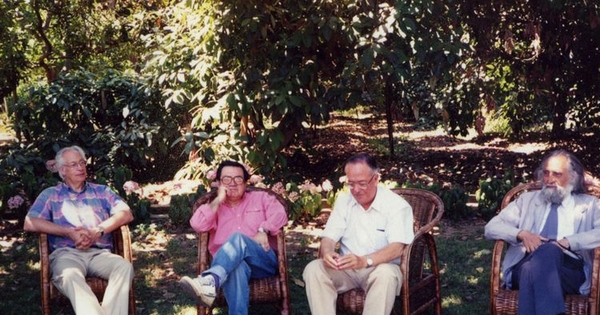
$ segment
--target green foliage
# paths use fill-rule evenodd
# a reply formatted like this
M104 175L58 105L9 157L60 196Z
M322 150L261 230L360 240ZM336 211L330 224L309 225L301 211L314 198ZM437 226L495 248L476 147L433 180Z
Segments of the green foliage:
M50 172L45 167L45 162L40 156L38 149L32 145L15 144L9 147L5 156L0 161L0 201L2 202L0 208L0 216L8 210L8 200L14 196L19 195L25 199L27 206L31 203L43 189L55 185L58 179ZM20 223L24 219L26 212L22 211L14 214Z
M600 53L598 49L598 26L600 22L600 1L549 1L532 6L522 2L500 3L481 3L465 1L463 5L457 7L462 23L470 35L476 49L468 66L464 68L474 82L473 86L479 93L480 105L490 110L500 110L501 115L508 120L512 133L517 134L531 127L551 123L554 135L558 135L567 129L584 130L598 124L600 109L597 105L600 88L597 70L600 66ZM489 18L496 12L511 12L504 18ZM484 69L483 73L476 69Z
M189 226L189 221L193 213L192 205L195 200L195 194L184 194L182 195L175 195L171 197L168 214L169 219L174 226Z
M134 219L130 225L135 226L142 224L146 224L150 222L151 214L151 200L144 198L140 198L139 194L135 193L130 193L132 194L127 195L126 200L127 203L131 208Z
M137 16L132 28L142 33L149 21L160 20L163 27L153 29L141 38L151 50L142 73L162 92L166 106L179 106L192 109L191 129L179 140L185 142L185 151L198 158L197 162L209 165L219 156L235 156L247 161L266 175L286 171L286 162L281 153L301 129L328 121L332 110L368 105L375 111L383 112L382 104L398 104L404 110L416 103L422 116L439 115L439 106L449 92L443 93L451 79L446 73L466 45L455 39L461 37L462 29L445 27L449 24L446 15L454 12L433 2L426 2L366 5L359 1L325 2L286 0L273 5L260 2L182 2L159 11ZM193 176L203 170L192 165L184 174ZM237 152L232 152L233 148L244 148Z
M423 189L434 193L442 199L444 206L444 217L454 221L457 221L462 219L469 218L472 214L472 212L467 205L468 199L468 195L464 188L456 184L442 187L437 183L432 183L412 182L408 181L400 185L404 188L414 188Z
M312 218L318 214L321 209L323 200L320 189L314 184L306 182L301 185L291 182L286 184L287 196L291 203L291 213L287 216L292 220L298 220L304 222L309 222Z
M487 221L493 217L500 209L503 198L508 191L515 186L514 170L510 169L505 172L505 173L502 179L490 177L479 182L479 188L476 192L476 199L478 202L478 211L482 218Z
M179 135L179 127L171 111L163 107L160 102L160 96L132 74L122 73L109 69L100 74L95 74L82 69L62 76L47 86L34 86L15 104L12 118L18 138L38 148L40 157L52 157L59 148L76 143L85 149L91 160L89 171L112 181L112 168L116 166L125 166L133 171L133 177L140 181L149 181L164 174L165 170L170 170L170 175L178 165L178 157L170 148L171 144ZM172 163L163 163L167 160Z
M445 211L444 213L445 217L455 221L461 220L470 217L473 213L467 205L468 199L468 195L465 190L460 185L454 185L448 189L443 189L440 194L440 198L441 198L444 204Z

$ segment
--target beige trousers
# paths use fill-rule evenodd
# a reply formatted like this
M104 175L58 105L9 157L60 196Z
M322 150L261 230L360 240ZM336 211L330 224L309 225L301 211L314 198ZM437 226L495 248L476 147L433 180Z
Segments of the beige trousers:
M381 264L375 267L357 270L336 270L325 267L322 259L317 259L309 263L304 269L303 276L305 282L308 301L312 315L329 315L336 314L336 303L338 294L348 291L355 288L362 288L366 293L365 308L364 306L363 315L389 315L392 310L396 296L400 294L402 282L402 276L399 265L393 264Z
M92 248L84 251L71 248L60 248L50 254L50 265L53 283L70 301L76 314L81 315L128 315L129 292L134 274L133 266L122 257L105 250ZM85 281L86 275L108 279L108 285L104 294L102 306Z

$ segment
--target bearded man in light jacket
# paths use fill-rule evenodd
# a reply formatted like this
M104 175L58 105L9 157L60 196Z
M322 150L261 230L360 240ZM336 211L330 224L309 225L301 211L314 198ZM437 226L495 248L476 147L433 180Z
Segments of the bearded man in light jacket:
M541 314L565 314L564 294L588 294L590 290L590 281L594 248L600 245L600 200L593 196L585 194L585 171L580 161L572 153L562 150L557 150L546 155L536 173L537 178L542 181L542 190L524 193L488 222L485 228L485 236L489 239L502 239L510 244L503 261L502 268L506 288L519 290L519 307L518 314L524 315Z

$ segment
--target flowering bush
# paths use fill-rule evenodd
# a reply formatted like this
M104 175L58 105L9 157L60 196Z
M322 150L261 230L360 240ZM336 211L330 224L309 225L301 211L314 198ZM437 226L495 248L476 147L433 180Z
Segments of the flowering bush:
M143 223L148 223L150 220L150 211L151 201L143 196L143 190L137 182L129 180L124 183L122 187L125 192L125 196L124 197L126 202L129 206L131 210L134 217L134 221L132 223L133 227Z
M285 199L289 201L291 207L289 216L291 220L307 222L319 214L321 209L322 211L323 201L327 201L328 205L333 205L337 196L337 192L329 180L325 180L321 185L317 185L309 181L305 181L300 185L293 182L290 182L284 185L283 183L279 182L273 185L270 189L282 196Z
M24 205L25 201L20 195L15 195L17 196L10 197L7 204L8 204L9 209L13 210L17 210L18 209L23 205Z
M318 214L322 208L323 202L326 201L329 205L333 205L337 196L337 192L330 180L325 180L321 185L317 185L307 180L300 184L293 182L289 182L285 184L282 182L278 182L270 186L264 182L263 175L253 174L252 170L247 165L243 164L246 169L250 174L248 184L253 186L270 189L281 196L290 203L290 208L289 218L294 221L298 220L306 222L309 221ZM205 179L211 187L215 187L217 179L215 170L207 170ZM344 178L340 178L340 182L343 182Z
M27 212L29 205L25 198L24 198L20 195L17 195L10 197L7 202L7 205L9 209L17 218L19 223L17 224L22 225L23 225L25 216Z

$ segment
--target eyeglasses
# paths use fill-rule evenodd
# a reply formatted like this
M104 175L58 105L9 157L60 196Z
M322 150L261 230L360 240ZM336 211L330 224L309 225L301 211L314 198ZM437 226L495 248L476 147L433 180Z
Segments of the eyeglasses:
M220 182L224 184L229 184L233 181L236 184L240 184L244 182L244 178L241 176L237 176L233 177L229 176L223 176L222 178L221 176Z
M82 168L85 168L87 163L85 160L81 160L78 162L74 162L67 164L63 165L69 168L77 168L78 166Z
M366 189L368 186L372 181L377 174L378 173L374 173L370 179L369 181L364 181L353 183L355 182L347 182L345 183L348 188L353 189L356 187L363 189Z

